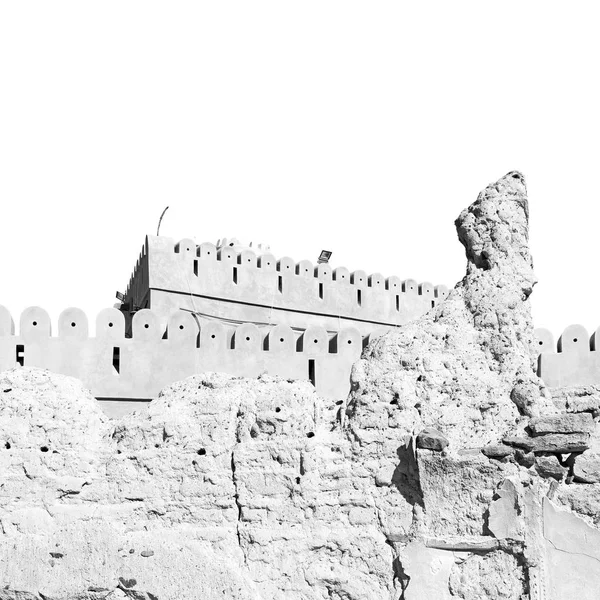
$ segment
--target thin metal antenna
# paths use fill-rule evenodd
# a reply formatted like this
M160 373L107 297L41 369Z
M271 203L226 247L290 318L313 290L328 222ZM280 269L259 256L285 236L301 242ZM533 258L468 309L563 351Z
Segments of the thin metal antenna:
M168 205L163 211L160 217L158 224L156 236L159 236L159 232L161 223L164 216L169 207Z

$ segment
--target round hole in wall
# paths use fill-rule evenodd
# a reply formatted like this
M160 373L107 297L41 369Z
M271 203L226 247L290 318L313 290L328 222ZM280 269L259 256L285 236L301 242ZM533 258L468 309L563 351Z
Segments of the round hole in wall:
M250 337L248 336L245 337L246 341L250 341Z
M5 448L8 450L9 449L11 449L11 444L7 441L5 444Z
M149 328L149 324L147 322L144 326L144 328L148 329Z
M318 339L314 339L313 341L314 343L318 343Z
M48 452L48 447L46 446L41 446L40 448L41 452Z
M111 322L109 322L108 325L109 327L113 327L113 323Z
M188 247L187 250L188 251L191 249Z
M182 326L181 324L179 327L180 330L183 330L184 328L183 324Z
M352 340L348 339L350 340L347 340L347 343L350 344L352 343Z
M578 338L573 338L573 342L576 343L578 342Z
M200 448L197 452L198 455L202 456L206 455L206 449L204 448Z
M314 437L315 433L314 435L314 432L308 432L307 435L308 438L310 438Z
M212 334L211 337L211 339L215 339L216 335L214 334Z
M211 254L209 250L207 253L207 255L210 255Z
M284 342L284 338L282 336L279 341L282 343Z
M538 343L541 347L543 345L543 341L539 341Z
M75 322L71 322L71 327L76 327L76 323Z
M277 413L281 412L281 408L280 407L276 407L275 410L276 414Z
M32 325L35 326L37 326L38 322L37 324L37 321L33 321Z

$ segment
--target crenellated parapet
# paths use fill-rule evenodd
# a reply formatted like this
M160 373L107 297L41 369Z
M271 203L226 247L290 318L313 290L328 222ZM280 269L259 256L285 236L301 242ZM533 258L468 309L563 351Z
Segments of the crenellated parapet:
M134 313L131 324L131 337L126 337L125 315L115 308L104 309L96 316L96 336L90 336L87 316L79 308L68 308L59 315L57 336L52 335L50 316L43 308L30 307L21 314L17 333L14 321L8 310L0 306L0 371L20 366L43 368L81 379L97 398L124 399L149 399L155 397L164 386L201 372L216 371L239 376L254 377L266 373L290 379L310 379L321 395L338 400L348 396L351 366L358 358L366 341L356 328L344 328L332 336L323 327L311 326L299 335L286 325L259 327L251 322L230 328L216 321L202 323L189 312L175 311L165 320L156 311L144 309Z
M269 253L256 254L250 249L219 247L207 242L198 245L191 239L176 241L165 237L148 236L127 289L126 298L131 306L156 310L163 317L178 309L192 310L199 314L241 322L254 322L260 324L284 324L300 329L319 324L330 330L337 330L345 326L354 326L364 335L404 324L422 315L449 294L446 286L395 277L385 277L378 273L368 274L363 271L351 272L344 267L331 268L328 264L315 265L306 260L295 262L289 257L277 258Z
M566 327L555 345L553 333L546 329L540 328L535 330L537 347L540 353L538 361L538 374L549 387L555 387L585 385L600 384L600 328L590 335L582 325L574 324Z

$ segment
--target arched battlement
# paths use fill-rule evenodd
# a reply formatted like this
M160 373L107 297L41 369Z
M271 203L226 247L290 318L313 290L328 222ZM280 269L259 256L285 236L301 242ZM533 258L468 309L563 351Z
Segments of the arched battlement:
M24 340L29 341L47 338L51 337L51 322L48 313L40 307L34 306L25 309L21 315L20 321L19 334Z
M333 278L333 271L330 265L325 263L322 263L317 265L314 269L314 273L315 277L322 281L331 281Z
M283 257L277 261L277 271L288 274L295 274L295 264L293 259L289 257Z
M270 352L290 354L296 352L296 341L293 330L288 325L277 325L270 329L265 339L265 350Z
M567 327L558 340L558 352L571 352L579 354L584 354L590 352L589 335L585 328L581 325L575 324Z
M399 277L395 276L391 276L386 279L386 284L385 289L395 292L402 292L402 282Z
M544 328L536 328L534 332L535 338L535 348L540 354L544 352L552 352L556 351L555 343L553 334L548 330Z
M353 356L355 360L358 360L362 351L362 345L363 341L360 332L355 328L344 328L333 337L330 343L330 351L340 354L347 354Z
M433 300L435 296L434 285L429 282L424 282L418 285L418 293L425 298L430 299L428 300Z
M277 267L277 262L274 256L270 253L266 253L258 257L258 268L265 270L275 271Z
M10 313L6 307L0 305L0 337L5 337L10 335L14 335L15 331L14 322Z
M198 317L184 310L173 311L165 320L166 326L154 310L143 309L136 312L132 320L132 339L125 336L125 315L113 307L100 311L96 318L96 336L89 337L87 316L79 308L69 308L60 313L58 335L51 337L49 314L38 306L23 310L19 335L7 324L13 321L8 309L0 309L3 327L0 331L0 370L22 366L43 368L80 378L96 397L119 399L154 398L163 387L197 373L217 371L234 375L255 377L261 373L267 373L291 379L309 379L316 387L318 392L336 400L344 398L349 391L351 367L362 351L363 339L359 329L352 327L344 327L332 335L323 326L312 326L297 334L290 326L283 324L260 328L255 323L242 323L235 327L215 321L205 321L199 326Z
M252 323L244 323L235 329L233 337L233 348L236 350L242 350L248 352L259 352L263 347L262 334L256 325Z
M120 310L113 308L106 308L99 312L96 319L96 334L97 338L111 340L121 340L125 338L125 316Z
M86 340L89 336L89 328L87 316L80 308L71 307L62 311L58 320L58 333L59 337L77 340Z
M418 294L418 285L416 281L412 279L407 279L402 282L402 291L407 294L416 295Z
M350 283L353 285L363 287L367 284L368 279L365 271L361 270L357 270L352 272L350 278Z
M296 264L295 274L304 277L314 277L314 269L313 265L309 260L303 260Z
M326 355L329 351L329 337L327 331L322 327L314 326L305 330L298 339L297 350L311 356L318 355Z
M134 314L132 321L132 336L135 341L145 341L161 339L164 333L158 314L151 310L147 309L142 309Z
M536 348L539 352L538 361L538 374L549 387L600 385L600 350L597 345L598 329L590 338L586 329L582 325L574 324L566 327L559 338L557 346L554 346L553 335L547 329L535 329Z
M169 238L147 236L148 251L140 259L126 295L125 310L152 309L159 315L164 326L170 313L178 309L193 311L208 317L224 317L234 322L254 322L260 324L286 324L298 329L321 325L332 331L344 326L355 326L364 337L371 332L402 325L424 314L448 291L444 286L435 287L428 282L418 284L413 278L402 281L394 276L386 278L380 273L367 274L360 270L352 272L341 266L334 270L326 263L315 265L306 259L295 263L290 257L275 258L271 253L257 254L253 249L240 245L202 243L192 247L192 240L185 238L176 244ZM190 260L182 260L182 256L187 256L190 247Z
M333 274L333 280L339 283L346 284L350 284L350 274L349 270L345 267L340 266L334 269Z
M210 260L217 261L217 249L215 244L208 242L204 242L198 246L197 252L197 256L202 259L206 260Z
M214 322L210 322L202 325L200 332L200 347L211 349L225 349L227 346L228 334L226 328L220 323Z
M238 254L237 259L238 264L243 265L247 267L257 267L257 255L251 250L244 250Z
M434 290L435 292L435 296L438 300L442 300L448 296L449 292L449 291L448 287L442 284L440 285L435 286Z
M218 249L217 254L217 258L219 262L230 264L237 264L237 254L232 248L228 247L223 247Z
M196 246L195 241L189 238L184 238L177 243L174 247L174 252L188 257L196 257Z
M167 339L172 342L182 343L189 347L196 347L199 342L200 327L196 319L191 313L179 310L170 315L167 326Z
M382 290L385 289L385 279L382 274L378 273L374 273L369 276L368 281L368 285L369 287Z

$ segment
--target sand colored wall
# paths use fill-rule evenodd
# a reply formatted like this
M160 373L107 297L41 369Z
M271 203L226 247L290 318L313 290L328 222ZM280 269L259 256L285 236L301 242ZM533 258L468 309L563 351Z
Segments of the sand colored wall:
M98 398L139 400L155 397L164 386L194 374L211 371L251 377L266 373L290 379L311 379L320 394L331 399L344 399L349 391L351 366L359 358L363 345L363 337L355 328L345 328L332 337L321 327L311 327L298 337L288 326L281 325L264 328L248 323L231 328L212 321L202 325L189 313L178 311L169 316L165 328L157 312L145 309L137 312L132 319L132 338L125 338L125 319L123 313L113 308L102 310L96 318L96 337L89 337L87 316L78 308L68 308L60 314L57 338L52 336L49 315L39 307L28 308L21 314L19 333L15 335L14 321L7 310L0 306L0 371L22 365L48 369L54 372L77 377Z
M355 326L363 335L386 331L390 327L404 324L422 315L447 296L448 288L408 279L403 281L396 277L385 278L379 273L368 275L363 271L350 272L344 266L333 269L327 264L315 265L305 260L296 263L288 257L277 259L271 254L256 255L250 249L237 252L229 247L218 249L211 242L198 245L192 240L185 239L175 243L171 238L148 236L125 295L141 308L148 306L163 316L182 308L238 321L271 324L286 324L293 328L303 329L318 324L333 332L345 326Z

